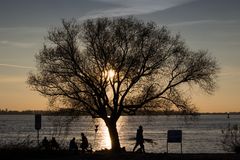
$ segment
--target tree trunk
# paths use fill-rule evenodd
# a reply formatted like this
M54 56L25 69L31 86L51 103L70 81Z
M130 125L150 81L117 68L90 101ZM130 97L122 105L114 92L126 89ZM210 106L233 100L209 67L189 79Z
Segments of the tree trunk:
M111 141L111 148L113 152L120 152L121 150L120 142L119 139L118 132L116 126L116 122L106 121L105 120L106 125L107 125Z

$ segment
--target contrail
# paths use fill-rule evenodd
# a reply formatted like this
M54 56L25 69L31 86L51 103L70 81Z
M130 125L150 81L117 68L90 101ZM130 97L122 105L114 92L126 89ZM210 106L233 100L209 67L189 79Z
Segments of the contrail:
M10 64L1 64L0 62L0 68L1 66L6 67L18 68L27 69L35 69L33 67L25 66L18 65Z

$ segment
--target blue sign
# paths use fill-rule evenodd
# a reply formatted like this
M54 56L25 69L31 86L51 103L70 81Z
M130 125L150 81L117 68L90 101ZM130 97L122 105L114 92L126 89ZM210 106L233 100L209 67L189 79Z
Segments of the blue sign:
M170 143L181 143L182 141L182 130L168 130L167 137L167 142Z

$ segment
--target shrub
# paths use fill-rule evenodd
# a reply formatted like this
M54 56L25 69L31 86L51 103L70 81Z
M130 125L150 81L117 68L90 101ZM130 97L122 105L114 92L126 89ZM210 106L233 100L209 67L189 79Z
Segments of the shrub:
M240 130L239 126L235 124L236 125L229 125L227 129L222 130L223 137L222 142L224 150L232 152L240 153Z

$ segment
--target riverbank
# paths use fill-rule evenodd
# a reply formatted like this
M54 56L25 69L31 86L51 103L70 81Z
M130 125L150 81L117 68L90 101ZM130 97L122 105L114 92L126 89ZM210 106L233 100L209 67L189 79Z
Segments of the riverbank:
M144 153L146 154L140 153L125 152L123 153L115 154L108 152L97 152L90 154L91 153L84 154L80 153L76 153L74 154L67 151L46 152L44 151L31 151L27 150L17 151L7 151L1 150L0 153L0 159L3 160L15 159L37 160L239 160L240 158L240 154L228 153L219 153L203 154L205 153L199 154L178 154L148 153Z

